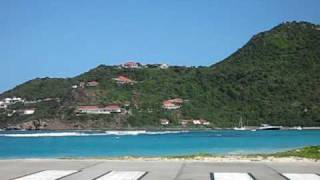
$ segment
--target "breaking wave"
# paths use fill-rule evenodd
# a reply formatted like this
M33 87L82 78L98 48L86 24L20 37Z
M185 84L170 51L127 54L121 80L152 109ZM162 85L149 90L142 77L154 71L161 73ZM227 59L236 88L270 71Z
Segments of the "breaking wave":
M109 135L140 135L144 134L149 135L157 135L166 134L170 134L185 133L189 131L148 131L142 130L140 131L106 131L105 133Z
M26 134L28 133L12 134L0 134L0 136L11 137L57 137L74 136L82 136L99 135L97 134L82 133L76 132L58 132L56 133L30 133Z
M144 135L142 134L151 135L171 134L184 133L189 131L146 131L142 130L140 131L107 131L103 133L97 133L77 132L56 132L36 133L27 133L7 134L0 134L0 138L1 136L4 137L59 137L78 136L127 136Z

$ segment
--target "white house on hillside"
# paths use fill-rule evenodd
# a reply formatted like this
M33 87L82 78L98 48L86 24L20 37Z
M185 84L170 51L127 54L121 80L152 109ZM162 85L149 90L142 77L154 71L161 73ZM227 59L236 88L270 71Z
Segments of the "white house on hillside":
M122 69L123 68L126 68L131 69L140 68L140 64L136 62L127 62L123 64L121 64Z
M23 112L24 115L31 115L35 113L35 109L25 109Z
M158 67L161 69L168 69L169 67L169 65L167 64L162 64Z
M24 100L22 98L18 97L15 97L11 98L5 98L4 101L6 104L14 104L18 102L24 102Z
M0 109L6 109L7 108L7 104L5 102L1 101L0 102Z

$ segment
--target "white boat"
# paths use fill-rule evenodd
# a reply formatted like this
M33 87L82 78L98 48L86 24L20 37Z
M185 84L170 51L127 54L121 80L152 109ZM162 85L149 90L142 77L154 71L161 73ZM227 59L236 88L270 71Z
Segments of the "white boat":
M281 130L282 128L282 126L274 126L267 124L262 124L261 127L260 126L258 130Z
M233 129L237 131L241 131L248 130L244 127L234 127Z
M237 131L242 131L247 130L245 126L243 126L242 116L241 118L240 116L239 126L237 127L232 128Z
M296 130L302 130L304 129L300 126L296 127L293 128Z

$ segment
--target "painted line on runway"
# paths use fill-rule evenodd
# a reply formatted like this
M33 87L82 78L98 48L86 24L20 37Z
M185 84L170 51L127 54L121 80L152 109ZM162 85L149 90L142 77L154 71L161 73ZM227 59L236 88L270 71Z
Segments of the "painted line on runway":
M255 179L252 174L246 173L230 172L218 172L214 173L210 173L210 176L211 180L236 180L234 179L239 180L255 180Z
M105 173L105 174L94 179L95 180L140 180L149 172L143 171L110 171L112 172Z
M36 172L32 174L30 174L14 179L15 180L58 180L65 177L69 176L78 172L80 172L77 170L43 170L45 171Z
M290 180L320 180L320 176L316 174L312 174L308 173L309 174L305 173L307 174L290 173L282 173L283 176Z

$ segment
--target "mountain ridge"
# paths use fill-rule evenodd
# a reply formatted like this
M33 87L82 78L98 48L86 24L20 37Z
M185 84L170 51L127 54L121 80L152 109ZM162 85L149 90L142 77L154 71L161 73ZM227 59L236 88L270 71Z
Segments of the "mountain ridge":
M237 124L239 118L243 117L247 125L258 125L262 123L269 123L290 126L298 125L303 126L320 126L320 100L318 96L320 89L320 74L317 70L320 66L320 36L319 25L312 24L307 22L287 22L279 25L268 31L262 32L254 36L241 48L224 60L208 67L182 67L175 66L167 69L151 68L143 68L133 69L102 65L72 78L63 79L59 78L38 78L27 82L1 94L0 98L17 96L30 100L50 98L60 98L61 102L50 104L52 112L48 114L44 107L38 107L38 112L31 116L0 117L0 127L17 124L34 120L44 120L51 124L51 119L73 125L71 127L89 128L148 127L160 127L159 119L168 119L170 123L169 127L180 127L182 119L205 119L211 123L210 127L229 127ZM128 113L120 115L113 114L108 116L99 115L95 116L91 115L76 116L75 109L80 105L105 105L113 103L120 104L129 103ZM173 98L181 98L187 100L178 110L165 110L161 107L163 101ZM112 80L118 76L125 76L139 83L131 86L119 86ZM71 87L80 83L80 82L99 81L99 87L87 87L83 89L72 89ZM26 108L22 106L18 108Z

